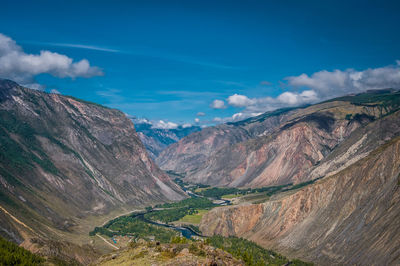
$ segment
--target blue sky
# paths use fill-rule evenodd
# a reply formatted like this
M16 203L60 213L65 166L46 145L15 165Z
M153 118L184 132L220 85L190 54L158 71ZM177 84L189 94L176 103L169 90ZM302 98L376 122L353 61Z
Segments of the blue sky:
M48 91L55 89L59 92L114 107L134 116L177 123L194 123L197 117L200 124L210 124L213 120L226 121L243 118L276 108L313 102L342 94L387 86L395 87L400 85L400 48L399 19L400 1L196 1L1 1L0 33L13 41L19 48L19 58L30 58L25 55L38 55L42 49L64 55L76 62L86 58L90 68L78 68L72 65L61 67L54 64L43 66L42 71L36 71L18 66L0 72L0 77L18 79L20 83L39 84ZM214 100L223 101L223 106L217 105L211 106ZM43 55L38 62L45 64ZM6 53L18 49L14 47ZM31 73L24 76L23 71Z

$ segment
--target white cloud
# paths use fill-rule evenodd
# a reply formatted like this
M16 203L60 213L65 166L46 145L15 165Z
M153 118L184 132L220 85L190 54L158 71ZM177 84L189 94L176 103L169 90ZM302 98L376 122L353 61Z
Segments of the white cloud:
M134 123L141 124L147 124L152 125L152 122L145 118L135 118L133 119Z
M222 122L222 118L218 117L215 117L213 120L213 122Z
M313 103L332 98L352 93L358 93L373 89L393 88L400 89L400 60L397 60L395 65L372 69L368 69L361 71L357 71L353 69L328 71L325 70L317 72L309 76L305 74L285 78L290 88L300 90L298 91L287 91L282 93L276 97L249 98L244 95L235 94L228 97L228 103L233 106L245 108L241 112L233 115L231 119L235 121L249 117L258 115L261 113L284 107L290 107ZM230 118L222 118L223 123Z
M249 99L248 97L244 95L235 94L228 97L228 103L233 106L238 107L245 107L251 105L255 103L254 100Z
M204 116L207 115L203 112L199 112L195 115L200 116Z
M245 118L246 116L246 115L240 112L238 113L234 113L236 114L232 115L232 119L233 121L237 121Z
M328 71L325 70L314 73L311 75L303 74L296 76L287 77L288 85L295 88L308 88L314 91L318 98L325 99L351 93L357 93L373 89L396 88L400 88L400 69L399 60L396 60L397 65L394 65L371 69L367 69L362 71L357 71L353 69Z
M211 103L210 107L214 109L224 109L226 108L225 103L224 101L216 99L217 100L215 100Z
M57 43L39 42L35 42L32 44L45 45L55 46L64 47L77 48L91 50L116 53L121 53L122 51L114 49L92 45L79 44L63 43Z
M63 78L67 77L71 78L82 77L86 78L96 76L103 75L103 72L97 67L90 66L89 62L85 59L75 62L70 58L68 56L45 50L41 50L39 54L26 54L23 50L16 42L9 37L0 33L0 77L11 79L23 84L32 83L36 75L46 73L58 77Z
M198 118L196 118L194 119L195 123L199 123L200 121L200 119Z
M285 92L279 95L275 98L271 97L255 98L248 98L247 96L234 94L227 99L234 99L232 105L239 107L239 106L244 107L243 111L234 115L233 120L237 121L237 120L260 115L261 114L267 111L270 111L279 108L291 106L296 106L305 104L315 102L319 100L316 94L313 90L306 90L300 93L296 92Z
M182 125L182 128L187 128L192 127L192 124L188 123L186 123Z
M153 122L152 127L152 128L165 129L176 129L178 126L178 124L171 122L160 120L159 121Z
M55 94L60 94L60 93L57 89L53 89L49 92Z
M306 103L314 102L319 99L318 98L316 94L313 90L307 90L300 93L290 92L285 92L281 94L277 97L277 101L284 105L285 104L289 105L290 106L298 105Z

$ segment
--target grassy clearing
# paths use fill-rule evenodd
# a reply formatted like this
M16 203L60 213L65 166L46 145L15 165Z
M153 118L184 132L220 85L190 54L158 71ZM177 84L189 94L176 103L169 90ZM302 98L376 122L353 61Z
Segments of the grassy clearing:
M236 198L241 196L243 195L232 194L229 194L221 196L222 199L231 199Z
M195 189L194 192L197 193L210 189L210 187L202 187Z
M198 212L194 214L187 215L180 219L179 222L182 222L194 224L200 224L202 218L204 214L208 212L210 210L198 210Z

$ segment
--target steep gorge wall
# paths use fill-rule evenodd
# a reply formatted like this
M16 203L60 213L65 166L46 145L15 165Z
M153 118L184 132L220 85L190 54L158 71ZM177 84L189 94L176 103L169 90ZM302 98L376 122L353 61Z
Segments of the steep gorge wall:
M185 173L187 182L208 184L214 186L247 187L258 187L303 182L320 176L309 174L347 138L357 129L366 125L397 109L397 105L383 107L378 104L360 105L345 101L331 101L303 108L294 109L273 113L267 113L251 120L209 128L200 132L190 135L179 142L168 147L157 159L162 168Z
M61 232L72 233L78 229L82 231L81 224L82 220L89 216L105 215L117 209L131 210L149 204L184 199L185 194L149 157L147 152L136 133L132 122L120 111L70 97L42 92L21 87L12 81L0 80L0 204L3 209L34 230L30 230L19 224L5 212L0 210L1 216L0 233L4 236L18 242L33 234L40 237L59 238Z
M292 194L280 196L263 204L222 207L213 210L204 216L200 228L204 233L209 235L216 234L241 236L255 241L263 246L276 249L287 255L295 256L324 265L340 264L353 265L397 265L400 261L400 222L400 140L398 136L394 138L376 149L367 156L336 174L321 180Z

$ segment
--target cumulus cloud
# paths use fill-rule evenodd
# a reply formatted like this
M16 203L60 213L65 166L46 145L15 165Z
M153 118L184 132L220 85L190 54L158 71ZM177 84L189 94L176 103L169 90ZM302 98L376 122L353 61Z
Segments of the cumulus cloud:
M214 109L224 109L226 108L225 103L224 101L216 99L217 100L215 100L211 103L210 107Z
M227 100L230 105L237 107L245 107L251 105L255 103L254 100L250 99L247 96L243 95L236 94L229 96Z
M198 118L196 118L194 119L195 123L199 123L200 121L200 119Z
M248 117L260 115L261 113L279 108L286 107L300 106L305 104L309 104L352 93L358 93L369 90L376 89L393 88L400 89L400 60L396 60L396 65L391 65L379 68L369 69L361 71L357 71L353 69L328 71L325 70L314 73L310 75L304 74L297 76L291 76L284 79L287 81L287 87L293 89L282 93L276 97L270 97L250 98L244 95L234 94L228 97L227 101L229 105L244 108L241 112L235 114L230 118L224 118L220 120L224 122L230 119L234 121L240 120Z
M400 69L399 60L396 60L397 65L393 65L377 68L358 71L353 69L328 71L325 70L314 73L312 75L302 74L298 76L292 76L286 78L289 86L296 88L307 88L313 90L319 99L324 99L351 93L357 93L373 89L396 88L400 88Z
M301 105L318 101L317 94L312 90L306 90L300 93L296 92L285 92L281 94L275 98L271 97L251 98L246 97L248 96L235 94L228 97L228 103L233 106L238 107L244 107L243 111L237 114L242 114L235 116L234 120L236 120L240 117L241 118L245 118L260 115L261 113L279 108L284 107Z
M45 73L62 78L70 77L69 78L83 77L87 78L104 74L98 67L91 66L88 60L84 59L74 62L73 59L61 54L45 50L41 50L39 54L31 54L25 53L21 47L17 45L15 41L9 37L0 33L0 76L6 78L14 80L25 85L33 84L34 78L37 75Z
M133 122L137 124L147 124L152 125L152 122L145 118L140 118L132 117ZM126 114L128 117L130 116Z
M165 129L176 129L178 126L178 124L171 122L160 120L158 121L157 121L153 123L152 124L152 128Z
M207 115L203 112L199 112L195 115L200 116L204 116Z

